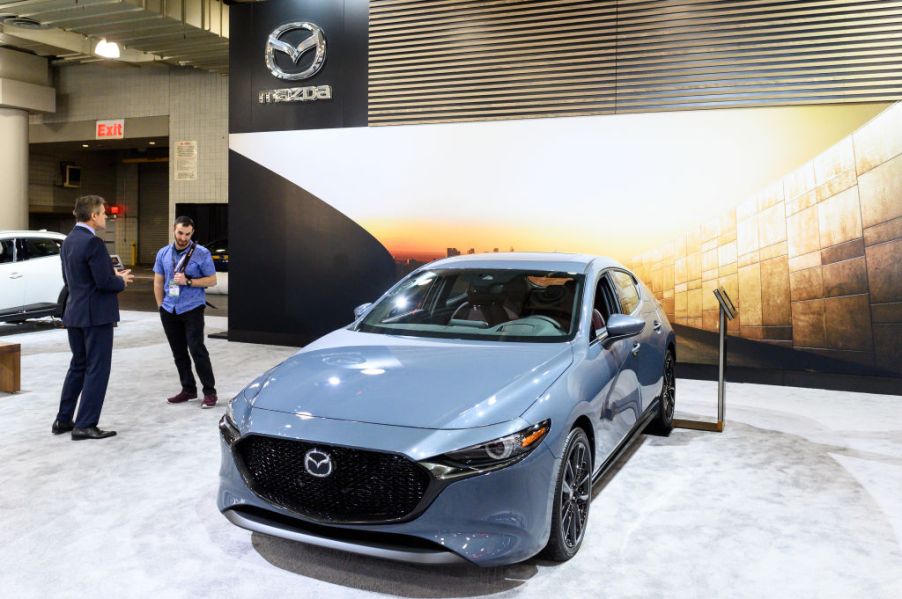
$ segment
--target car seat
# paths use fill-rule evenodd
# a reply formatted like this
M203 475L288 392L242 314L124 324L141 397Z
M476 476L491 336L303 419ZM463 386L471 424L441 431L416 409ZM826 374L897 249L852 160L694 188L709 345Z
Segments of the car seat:
M478 321L485 322L487 326L494 326L512 319L504 305L505 296L503 284L497 283L487 285L471 285L467 292L467 300L452 314L451 321L457 320Z

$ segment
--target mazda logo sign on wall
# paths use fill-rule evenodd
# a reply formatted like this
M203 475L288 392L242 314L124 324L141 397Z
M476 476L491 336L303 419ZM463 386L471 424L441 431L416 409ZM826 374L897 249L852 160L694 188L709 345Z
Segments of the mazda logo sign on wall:
M327 477L332 473L333 465L331 458L328 454L321 450L315 448L310 450L305 454L304 461L304 465L306 470L310 475L321 478Z
M266 43L265 58L266 64L273 76L285 80L295 81L307 79L315 75L323 66L326 54L326 42L323 30L316 24L307 21L286 23L277 28L270 34ZM288 73L276 64L275 53L280 52L287 55L296 65L306 53L315 49L315 53L312 64L304 70L297 73ZM281 37L287 33L299 29L304 29L310 31L311 35L303 40L296 46L281 40Z

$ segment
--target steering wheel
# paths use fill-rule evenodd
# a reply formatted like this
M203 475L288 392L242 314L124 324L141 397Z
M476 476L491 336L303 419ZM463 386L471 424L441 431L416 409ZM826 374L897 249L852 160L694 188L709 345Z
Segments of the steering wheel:
M458 318L461 313L471 307L470 303L467 301L465 301L457 307L451 315L450 319Z

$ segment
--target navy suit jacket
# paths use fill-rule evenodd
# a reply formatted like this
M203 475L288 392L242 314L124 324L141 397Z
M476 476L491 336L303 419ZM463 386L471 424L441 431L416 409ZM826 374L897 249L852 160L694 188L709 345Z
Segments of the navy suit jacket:
M64 279L69 291L68 299L62 320L66 327L86 327L111 324L119 321L118 293L124 290L125 286L123 279L115 274L110 257L102 240L83 227L75 226L64 241L61 250L61 258Z

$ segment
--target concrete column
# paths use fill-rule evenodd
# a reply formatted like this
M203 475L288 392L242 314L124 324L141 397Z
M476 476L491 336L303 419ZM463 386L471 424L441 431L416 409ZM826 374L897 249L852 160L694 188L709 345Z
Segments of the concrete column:
M28 229L28 160L29 156L28 135L28 114L25 110L0 107L0 229Z
M27 229L29 208L28 189L28 179L29 139L28 134L29 112L55 112L55 89L49 86L50 76L47 59L0 47L0 229Z

